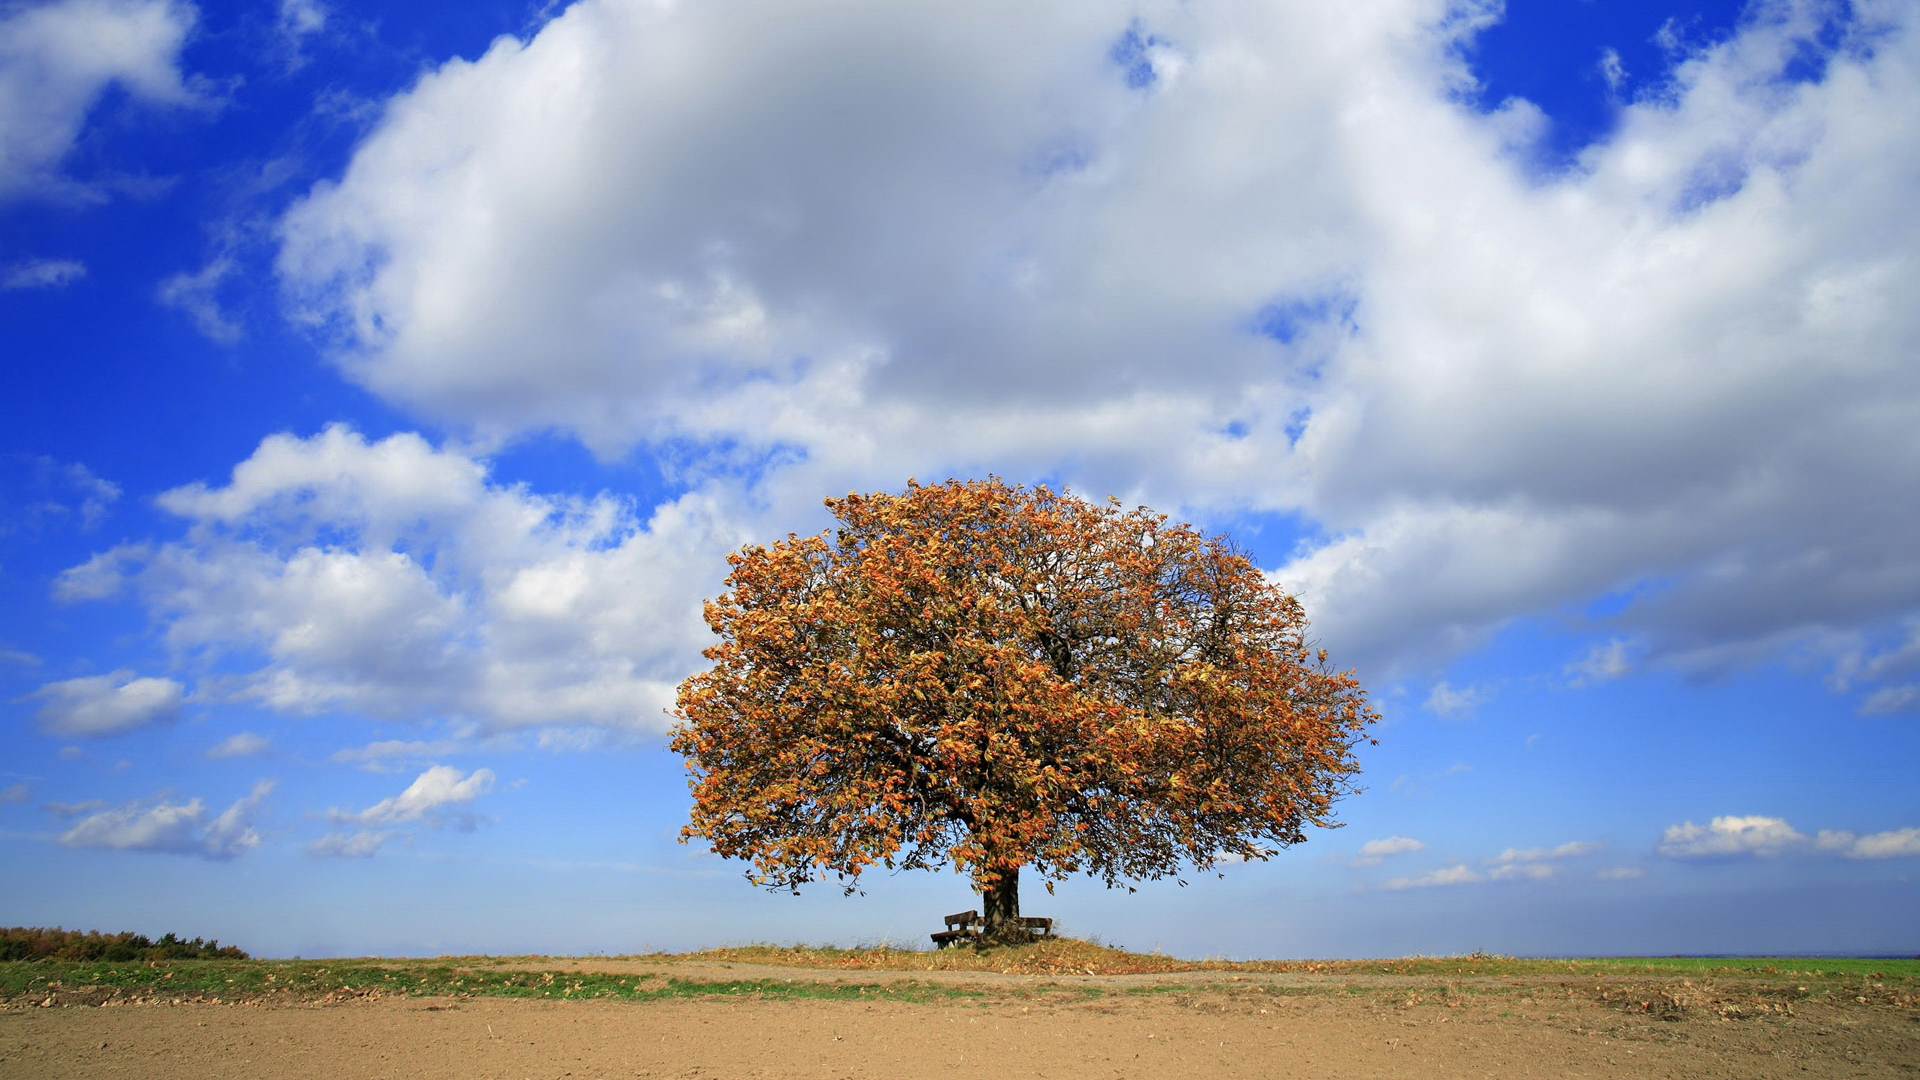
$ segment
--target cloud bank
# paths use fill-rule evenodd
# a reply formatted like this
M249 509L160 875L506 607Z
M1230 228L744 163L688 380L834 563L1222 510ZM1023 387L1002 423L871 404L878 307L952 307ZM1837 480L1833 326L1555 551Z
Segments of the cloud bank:
M819 495L955 473L1051 476L1194 513L1272 511L1306 523L1306 541L1274 574L1301 594L1328 646L1375 672L1444 660L1518 617L1625 597L1597 629L1649 662L1707 671L1811 649L1864 672L1920 601L1920 505L1907 496L1920 442L1920 308L1920 206L1911 199L1920 152L1920 42L1911 5L1780 0L1757 5L1730 38L1680 56L1660 92L1622 106L1616 131L1559 174L1541 175L1533 152L1544 119L1524 100L1478 109L1464 48L1498 13L1489 5L1400 0L1344 5L959 5L931 13L856 1L803 11L769 0L680 5L580 0L527 39L502 38L479 59L448 61L394 99L339 178L313 189L282 221L279 270L290 302L350 376L389 400L484 440L559 429L608 454L654 454L699 498L744 482L755 530L811 527ZM443 586L439 611L410 566L364 556L353 569L406 587L426 638L472 617ZM1886 713L1920 702L1892 668L1856 686ZM1621 674L1624 652L1574 662L1584 680ZM635 577L659 591L672 568Z
M1877 859L1920 856L1920 828L1906 827L1862 835L1842 830L1822 830L1810 839L1779 818L1754 815L1714 817L1705 828L1690 821L1666 828L1658 848L1660 854L1674 858L1742 856L1771 856L1792 851L1818 851L1858 859Z
M170 544L118 546L63 574L57 592L72 602L129 593L146 606L172 649L218 661L228 674L203 678L195 691L211 699L257 703L291 716L343 711L392 720L462 720L487 730L570 725L643 732L663 730L674 687L695 664L706 637L700 606L725 570L720 554L741 543L712 494L694 494L653 509L643 520L625 500L544 496L489 480L484 462L406 434L373 443L337 426L307 439L269 437L223 487L196 485L164 493L159 503L187 523L187 536ZM61 731L109 727L115 716L94 703L107 685L97 678L48 687L44 725Z
M87 189L61 177L58 170L78 136L88 113L110 87L119 87L135 100L158 105L184 105L196 101L178 66L179 53L196 19L195 6L176 0L57 0L51 3L11 6L0 12L0 201L29 194L86 195ZM60 272L56 277L31 284L59 284L81 272L76 264L41 263Z
M1668 827L1664 832L1658 846L1659 853L1672 858L1689 858L1743 855L1769 856L1805 844L1806 838L1781 819L1759 815L1729 815L1712 818L1707 826L1699 826L1690 821Z
M402 793L382 800L362 811L333 810L328 815L334 822L360 827L352 833L329 833L306 847L310 854L329 857L369 857L398 834L393 827L422 821L439 826L452 819L471 828L471 817L458 816L457 809L491 791L496 775L485 767L464 775L457 768L436 764L420 774Z
M37 717L41 729L48 734L71 737L96 737L120 734L153 724L170 721L178 717L184 693L183 685L169 678L138 677L132 672L122 670L111 674L77 678L45 684L31 696L41 702Z
M265 779L256 784L249 794L214 816L197 796L185 803L174 803L162 798L89 812L57 837L62 846L196 855L212 859L231 859L259 845L261 838L253 823L276 784Z

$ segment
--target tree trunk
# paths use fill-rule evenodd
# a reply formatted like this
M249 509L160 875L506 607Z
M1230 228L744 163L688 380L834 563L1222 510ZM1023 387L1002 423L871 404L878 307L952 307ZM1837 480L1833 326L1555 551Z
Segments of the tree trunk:
M984 936L991 941L1012 941L1025 939L1026 930L1019 922L1019 866L995 868L980 875L976 881L983 898Z

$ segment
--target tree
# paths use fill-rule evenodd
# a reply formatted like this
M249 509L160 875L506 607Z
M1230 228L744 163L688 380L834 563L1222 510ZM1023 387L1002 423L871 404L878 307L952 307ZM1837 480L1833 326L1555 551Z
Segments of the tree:
M1303 609L1227 543L1142 508L1129 510L991 479L826 500L839 529L734 552L725 593L705 606L706 621L721 640L703 653L713 666L680 684L672 748L686 757L694 805L682 839L705 838L721 856L751 859L750 881L785 890L832 874L852 892L863 869L957 867L982 891L988 936L1017 936L1019 871L1030 866L1048 882L1083 871L1114 885L1238 859L1262 859L1303 839L1307 825L1332 825L1332 807L1358 769L1350 750L1374 715L1352 673L1335 673L1307 640Z

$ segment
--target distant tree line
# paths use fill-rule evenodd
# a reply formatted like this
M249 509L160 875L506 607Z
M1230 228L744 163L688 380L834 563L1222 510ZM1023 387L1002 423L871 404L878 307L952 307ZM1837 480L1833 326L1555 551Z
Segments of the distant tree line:
M9 927L0 930L0 961L23 961L47 959L86 961L139 961L195 959L249 959L249 955L240 948L197 937L185 941L170 931L156 940L141 934L126 932L107 934L96 931L73 931L57 928Z

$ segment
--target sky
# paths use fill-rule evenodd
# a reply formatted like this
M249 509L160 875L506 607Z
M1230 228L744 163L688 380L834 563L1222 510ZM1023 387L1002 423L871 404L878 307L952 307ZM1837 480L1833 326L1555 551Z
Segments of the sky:
M266 956L675 950L754 941L917 944L974 899L963 876L921 871L771 895L680 832L688 811L684 766L665 746L675 685L702 666L701 602L722 590L728 551L827 526L823 497L989 474L1152 507L1231 539L1303 604L1335 666L1356 670L1381 715L1339 822L1270 859L1110 891L1093 879L1026 883L1024 908L1083 938L1198 957L1920 952L1920 304L1920 8L1894 0L1364 0L1334 5L1219 0L911 5L865 0L604 0L382 4L342 1L41 0L0 7L0 921L214 937Z

